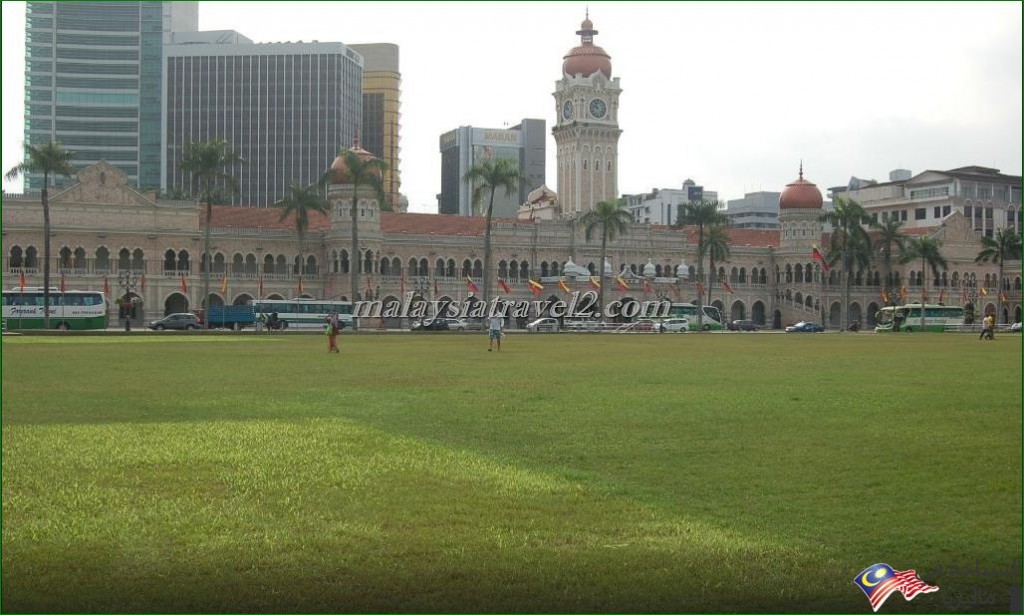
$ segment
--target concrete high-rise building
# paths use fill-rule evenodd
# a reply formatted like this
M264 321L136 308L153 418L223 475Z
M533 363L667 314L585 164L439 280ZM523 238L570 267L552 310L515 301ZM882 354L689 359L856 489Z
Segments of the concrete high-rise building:
M195 31L199 27L197 2L135 2L28 2L26 16L25 144L38 146L54 140L75 154L71 163L80 169L104 159L124 172L130 183L144 190L160 186L161 103L163 92L162 55L172 31ZM41 189L42 177L31 173L25 178L28 191ZM74 180L57 176L57 186Z
M617 198L618 142L621 131L618 126L619 97L621 93L618 77L613 78L610 57L603 49L592 42L597 33L588 17L576 33L581 36L581 43L565 54L562 69L562 77L556 84L555 98L557 121L552 131L557 145L557 191L563 214L573 215L591 210L596 203Z
M683 182L681 189L654 189L649 193L633 195L623 195L627 207L635 222L664 225L670 225L678 223L679 207L685 204L703 201L717 201L717 192L706 189L690 178Z
M728 217L730 226L737 228L766 229L779 229L779 206L780 192L759 191L745 194L744 198L729 200L727 208L723 213Z
M474 165L484 160L504 158L512 161L524 180L517 191L508 196L502 189L495 194L493 216L512 218L516 217L519 206L527 201L527 196L545 183L546 122L539 119L524 119L520 124L508 129L475 128L467 125L448 132L440 136L440 149L442 157L441 184L438 207L439 213L469 216L481 214L472 208L472 195L474 187L462 180L465 175Z
M363 57L340 42L292 42L256 44L229 30L183 37L165 48L167 84L163 160L165 189L190 191L189 179L179 168L181 158L189 142L221 138L245 161L230 171L239 182L239 190L229 202L249 206L269 206L284 197L293 183L305 186L319 180L342 147L352 142L362 121Z
M362 128L360 136L361 146L385 162L387 166L383 179L386 200L395 212L401 209L400 189L401 185L400 166L401 75L399 65L399 46L388 43L354 44L348 46L362 56L364 60L362 86L363 95Z

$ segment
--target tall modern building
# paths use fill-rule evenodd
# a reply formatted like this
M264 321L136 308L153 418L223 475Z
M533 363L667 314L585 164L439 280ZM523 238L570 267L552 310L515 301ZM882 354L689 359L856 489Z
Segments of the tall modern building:
M576 34L581 37L580 44L569 51L563 58L561 79L556 82L555 101L557 120L552 132L557 146L557 191L563 214L573 215L591 210L597 202L618 198L618 140L621 133L618 124L619 99L621 92L618 76L613 78L610 56L600 47L594 44L594 37L598 32L587 17Z
M25 143L38 146L54 140L76 154L71 161L78 169L104 160L121 169L132 184L143 189L160 187L161 82L162 53L172 31L195 31L199 27L197 2L28 2L26 16ZM40 190L43 177L31 174L26 178L26 190ZM58 177L57 184L74 180Z
M291 184L308 185L318 180L331 164L341 147L351 144L362 121L362 94L363 60L359 54L339 42L292 42L257 44L231 30L182 35L165 47L166 81L162 159L162 185L169 191L190 191L190 178L179 169L181 158L189 142L221 138L245 161L231 170L240 187L229 202L249 206L269 206L286 195Z
M685 204L698 202L702 200L709 201L717 200L717 192L708 190L691 179L687 179L683 183L681 189L654 189L649 193L634 195L623 195L625 203L635 222L664 225L677 224L680 206Z
M760 191L745 194L742 199L729 200L727 208L723 213L728 217L730 226L737 228L766 229L779 229L779 201L781 192Z
M401 75L399 67L399 46L388 43L356 44L348 46L359 53L364 59L362 84L363 98L362 132L360 136L361 146L385 162L387 166L383 179L385 196L394 211L402 210L404 202L400 194L400 163Z
M481 213L473 211L472 196L474 187L462 180L465 175L474 165L484 160L495 159L510 159L525 181L521 182L518 191L508 196L500 189L495 196L493 215L499 217L516 218L519 205L525 203L529 193L545 184L546 122L539 119L524 119L520 124L508 129L475 128L471 126L464 126L446 133L440 137L440 151L442 156L441 187L438 206L439 213L472 216Z

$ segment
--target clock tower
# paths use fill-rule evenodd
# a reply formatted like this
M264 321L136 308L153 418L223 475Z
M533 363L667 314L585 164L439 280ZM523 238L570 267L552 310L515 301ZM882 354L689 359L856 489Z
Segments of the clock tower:
M556 82L555 98L557 118L553 131L557 149L557 191L563 215L574 215L591 210L597 202L618 198L617 172L618 142L621 131L618 126L619 79L612 77L610 56L600 47L593 44L594 35L598 34L588 16L577 33L581 38L580 45L570 50L564 57L561 79Z

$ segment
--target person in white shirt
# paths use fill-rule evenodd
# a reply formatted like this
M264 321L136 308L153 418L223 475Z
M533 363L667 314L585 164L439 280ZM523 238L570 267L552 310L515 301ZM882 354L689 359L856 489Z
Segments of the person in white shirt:
M492 351L496 341L497 343L497 350L500 351L501 346L503 319L500 315L492 315L489 319L489 343L488 352Z

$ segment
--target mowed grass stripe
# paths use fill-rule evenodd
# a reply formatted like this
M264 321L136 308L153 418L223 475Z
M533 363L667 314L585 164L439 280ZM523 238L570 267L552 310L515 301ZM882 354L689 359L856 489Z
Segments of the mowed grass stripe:
M320 336L279 337L267 344L149 347L103 348L105 366L127 360L133 378L89 369L97 348L63 348L58 378L37 366L52 363L52 346L4 343L4 601L20 598L29 610L60 610L87 595L98 610L396 610L855 610L864 598L849 590L849 574L877 561L926 570L954 560L1002 563L1020 551L1020 338L1001 337L995 344L970 343L968 336L755 336L509 336L501 353L486 353L482 336L346 336L340 357L327 356ZM928 378L950 360L991 364L991 370L955 372ZM88 509L114 503L101 531L73 503L79 497ZM998 586L999 581L973 580L942 595ZM165 581L183 575L192 591L169 592ZM105 577L128 579L134 595L101 581ZM948 603L917 601L914 609L948 610ZM54 564L64 556L76 564L75 573ZM154 528L150 534L133 531L129 521ZM68 585L66 594L43 588ZM911 360L922 376L907 371Z

